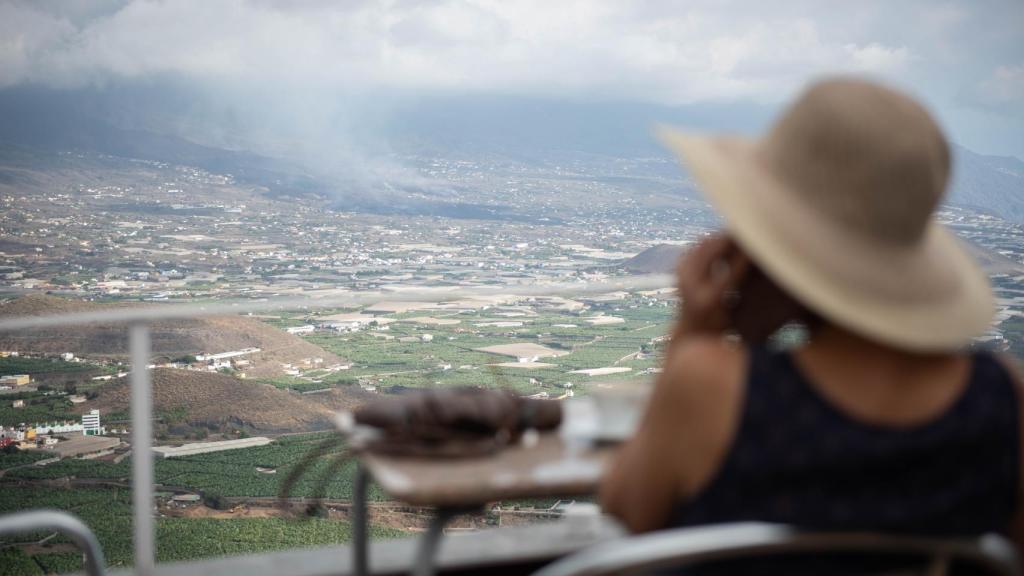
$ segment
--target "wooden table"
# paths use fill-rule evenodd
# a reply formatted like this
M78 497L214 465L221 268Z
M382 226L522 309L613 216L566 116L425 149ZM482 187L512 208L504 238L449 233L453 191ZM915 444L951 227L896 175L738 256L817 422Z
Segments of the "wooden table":
M450 519L460 514L477 511L488 503L503 500L533 497L552 497L586 495L595 492L614 448L610 446L570 446L556 433L540 434L535 443L512 446L492 455L460 459L432 459L383 455L365 451L359 454L360 463L353 489L353 548L355 573L360 576L367 574L367 543L368 539L367 488L371 476L388 495L407 504L435 508L436 512L419 544L414 573L420 575L432 574L433 559L445 526Z

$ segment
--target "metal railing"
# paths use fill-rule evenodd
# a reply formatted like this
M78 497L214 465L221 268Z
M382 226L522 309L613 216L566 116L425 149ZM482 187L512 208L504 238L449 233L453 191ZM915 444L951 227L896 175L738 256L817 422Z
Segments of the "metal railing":
M58 532L69 538L83 553L85 557L85 571L91 576L105 576L105 565L103 553L98 541L93 533L81 520L66 512L51 510L37 510L0 516L0 536L22 534L37 531L47 531Z
M1003 537L993 534L975 538L945 538L877 533L811 532L784 525L754 522L738 523L666 530L605 543L585 549L546 566L532 576L603 576L650 573L718 563L742 561L759 562L765 573L784 573L799 569L799 563L775 569L764 568L766 562L782 558L792 561L809 556L855 554L880 560L887 559L906 565L908 561L923 569L919 571L898 570L869 571L875 573L947 575L954 564L972 566L971 574L981 573L996 576L1021 576L1020 566L1013 546ZM719 564L715 573L748 572L734 564Z
M68 314L0 318L0 333L46 328L77 326L92 324L127 324L129 337L131 407L133 537L135 573L142 576L153 576L155 564L154 503L154 472L152 442L152 424L153 406L150 374L147 368L152 353L149 325L153 321L280 311L360 307L383 300L391 301L440 302L490 298L509 295L517 297L564 296L573 297L627 290L646 290L663 288L672 284L671 276L661 274L611 279L599 282L583 282L511 285L465 288L429 288L389 291L380 290L345 293L319 298L288 298L258 301L250 300L227 301L211 304L167 304L139 307L115 308Z

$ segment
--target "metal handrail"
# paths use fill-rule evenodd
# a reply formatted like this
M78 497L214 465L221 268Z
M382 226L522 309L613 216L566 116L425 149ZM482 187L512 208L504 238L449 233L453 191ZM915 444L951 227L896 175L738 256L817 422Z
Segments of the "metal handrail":
M93 532L78 518L68 513L54 510L36 510L0 516L0 536L25 533L43 530L58 532L68 537L85 554L85 571L91 576L105 576L105 563L101 547Z
M539 296L577 296L627 290L645 290L661 288L672 285L672 277L664 274L650 274L623 278L606 279L598 282L577 282L446 288L420 288L396 291L381 290L350 292L320 297L293 297L266 299L227 300L215 303L193 304L169 304L96 310L77 313L0 318L0 332L99 323L134 323L173 319L185 319L219 315L228 315L314 308L341 308L372 304L380 300L440 302L513 294L524 297Z
M875 533L807 532L785 525L750 522L668 530L605 543L589 548L550 564L532 576L600 576L614 574L627 574L673 568L720 560L761 559L790 554L810 554L860 552L875 555L915 554L929 559L928 574L946 574L951 560L969 562L999 576L1021 576L1020 566L1013 546L1000 536L992 534L976 538L943 538Z

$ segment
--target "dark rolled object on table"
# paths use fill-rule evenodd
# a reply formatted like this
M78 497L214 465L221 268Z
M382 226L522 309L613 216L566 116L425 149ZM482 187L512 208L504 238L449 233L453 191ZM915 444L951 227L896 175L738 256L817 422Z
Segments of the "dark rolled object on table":
M438 456L466 456L492 452L519 439L526 430L535 429L541 431L552 430L560 426L562 415L560 403L556 401L523 398L505 390L470 388L448 388L418 391L369 403L355 410L353 416L356 424L375 428L382 434L366 448L382 452Z

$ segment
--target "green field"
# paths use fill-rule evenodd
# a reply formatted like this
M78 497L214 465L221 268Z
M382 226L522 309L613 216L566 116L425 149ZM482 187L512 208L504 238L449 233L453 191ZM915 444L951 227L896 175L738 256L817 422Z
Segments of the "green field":
M254 518L222 519L198 518L159 518L157 522L157 561L162 562L188 560L208 557L317 546L347 542L351 535L350 525L345 521L314 518L308 519ZM131 496L128 490L111 488L62 490L6 486L0 492L0 513L35 508L55 508L71 512L83 520L94 532L99 540L108 564L112 566L130 566L132 561ZM0 574L17 575L81 570L80 556L76 553L59 552L28 557L17 549L6 548L0 552ZM402 533L392 529L372 527L371 533L374 538L398 537ZM3 543L39 541L46 534L28 534L4 539ZM50 544L65 544L66 539L56 538Z
M341 334L318 333L308 336L307 340L332 352L352 363L352 369L322 376L324 383L359 379L387 389L392 386L413 387L453 386L494 386L510 388L522 393L534 393L545 389L554 394L564 382L571 382L584 392L586 383L603 380L643 379L638 372L658 365L658 357L623 360L626 356L642 350L655 350L651 340L664 334L672 320L673 308L665 302L652 303L630 298L594 308L581 315L571 312L545 313L520 317L502 317L488 310L457 313L447 312L411 312L385 316L398 321L388 324L388 329L375 335L370 330ZM564 356L540 359L554 368L528 369L489 366L515 359L476 351L481 347L510 343L533 343L571 352ZM630 367L632 372L596 377L568 373L573 370L614 366ZM458 320L455 325L429 325L400 321L415 316L428 316ZM586 321L598 311L621 319L625 321L617 324L592 325ZM521 327L477 326L498 321L523 322ZM429 333L434 339L426 343L417 339ZM398 340L412 337L418 341L402 342ZM293 323L296 319L281 319L281 323ZM561 325L575 324L573 329Z
M641 371L658 365L660 346L653 341L665 333L674 311L667 303L630 298L622 301L596 304L582 315L571 312L545 312L522 317L500 316L500 308L455 314L451 312L392 314L397 321L412 316L450 317L461 322L451 325L429 325L396 321L384 332L390 339L379 338L367 330L343 334L317 333L305 338L353 364L349 370L307 372L303 378L284 377L258 381L301 392L332 386L376 385L382 393L398 387L479 386L511 388L521 393L547 392L553 396L563 394L565 382L573 382L575 391L586 393L587 384L611 380L646 380ZM0 512L53 506L80 515L97 533L111 566L127 566L132 561L130 493L126 488L99 487L65 490L19 485L24 482L69 478L98 480L128 484L131 472L130 458L118 463L90 460L67 460L41 467L12 468L34 461L31 455L0 456L0 468L9 470L0 485ZM159 486L183 488L201 493L208 505L221 508L231 504L224 498L275 497L287 475L332 434L322 433L280 437L270 445L155 461L155 479ZM347 522L323 519L294 521L277 518L161 518L158 522L158 560L169 561L345 542L350 534ZM355 466L351 460L335 464L344 449L339 442L313 461L290 495L350 500ZM78 554L59 550L27 557L17 548L0 549L0 574L38 574L80 569ZM13 424L66 417L71 404L63 397L23 393L27 407L13 410L8 402L0 406L0 422ZM508 343L534 343L569 353L563 356L539 360L553 366L529 369L492 366L515 359L481 352L477 348ZM573 370L610 366L630 367L633 371L598 378L569 373ZM623 323L593 325L586 321L597 311L623 319ZM306 323L312 319L298 315L270 323L289 325ZM489 322L522 321L522 326L477 326ZM183 415L168 410L158 414L168 421L176 421ZM370 499L383 500L387 497L371 484ZM376 536L397 536L394 530L375 529ZM256 467L275 469L275 474L260 473ZM428 343L420 339L425 333L434 336Z
M12 403L16 395L9 395L0 396L0 426L16 426L22 423L31 424L35 423L68 420L77 420L81 417L71 413L71 402L62 396L48 396L41 393L22 394L25 405L21 408L13 408Z
M30 374L38 384L38 391L34 386L26 387L31 389L19 389L0 396L0 426L16 426L22 423L28 424L64 420L78 420L80 417L70 412L71 403L64 397L66 392L83 393L99 385L89 380L89 376L99 373L110 373L114 368L87 362L68 362L55 358L13 357L0 358L0 375L15 374ZM21 408L14 408L11 403L17 399L25 400L25 406Z
M5 470L16 467L25 465L51 457L51 455L39 452L19 451L8 452L0 451L0 470Z
M172 561L346 542L350 536L350 526L344 521L320 519L241 518L237 519L185 518L161 518L158 522L158 561ZM329 432L284 437L266 446L156 461L157 484L187 487L203 493L208 503L216 504L219 497L242 496L277 496L281 481L313 449L332 436ZM110 566L125 566L131 563L131 513L130 490L122 488L77 488L70 490L18 486L8 483L0 486L0 513L46 507L71 511L80 517L96 532ZM131 472L130 459L117 464L92 460L66 460L45 466L11 470L5 478L13 482L26 479L53 479L69 477L128 482ZM331 463L342 448L335 445L314 463L305 478L296 485L293 495L351 499L354 463L332 471ZM42 574L44 570L63 572L81 569L78 554L62 552L26 557L19 552L7 549L0 558L5 562L0 574ZM18 465L29 462L32 456L22 454L0 456L0 466ZM374 537L398 537L401 532L375 527ZM380 500L385 496L372 484L369 498ZM272 475L256 472L256 466L276 468L277 473ZM42 535L29 536L4 541L26 542L40 539ZM330 480L321 487L318 482L321 475L331 471Z
M281 483L296 465L325 439L333 437L330 432L282 437L268 445L185 457L155 460L155 480L159 485L189 488L201 492L211 501L219 497L277 497ZM330 467L342 450L341 445L336 445L315 461L292 491L292 496L317 496L335 499L350 499L355 466L351 461L334 470ZM10 471L7 477L14 479L50 479L69 478L129 481L131 473L130 457L116 464L107 461L70 459L40 467L29 467ZM370 495L371 499L384 499L384 495L371 485ZM275 474L266 474L256 471L257 466L277 469ZM330 478L321 484L320 477Z
M306 455L331 434L326 433L284 437L264 446L185 457L160 460L156 462L156 481L162 485L190 487L202 491L207 497L232 496L265 497L277 496L282 481ZM351 499L355 465L351 460L334 471L329 470L343 449L337 444L314 463L292 490L293 496L317 496L338 499ZM266 474L255 471L257 466L277 469L275 474ZM370 498L383 500L383 494L371 486ZM321 485L319 479L330 471L329 480Z
M346 379L330 375L326 381L315 382L308 380L291 376L283 376L275 378L260 379L252 380L255 382L269 384L281 389L289 389L300 393L305 392L328 389L340 385L350 385L356 383L356 379L351 377ZM325 370L313 371L320 374L308 373L307 376L312 377L322 377L326 374Z
M55 358L14 357L10 356L0 358L0 375L17 374L31 374L29 375L69 372L77 372L95 370L100 367L92 363L80 362L68 362Z

